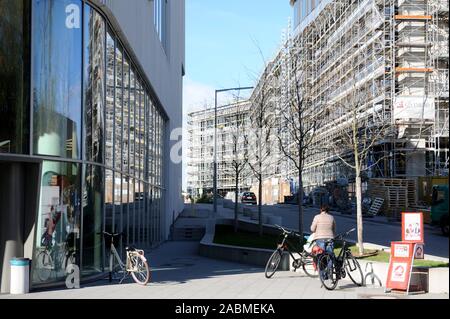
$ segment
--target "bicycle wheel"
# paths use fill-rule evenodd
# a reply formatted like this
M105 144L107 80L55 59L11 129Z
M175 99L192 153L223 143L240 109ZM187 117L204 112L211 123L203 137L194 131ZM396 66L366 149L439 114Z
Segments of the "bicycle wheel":
M271 256L268 261L266 265L265 272L265 277L268 279L270 279L275 273L278 269L279 263L280 265L282 255L282 251L279 249L277 249Z
M136 283L142 285L146 285L150 280L150 270L147 262L145 258L139 254L135 254L130 257L131 265L133 266L133 270L131 273L133 278Z
M345 260L344 267L352 282L358 286L363 286L364 284L364 276L361 268L358 261L350 254L348 254Z
M306 275L312 278L317 278L319 273L318 271L317 262L317 258L315 257L307 256L309 257L302 258L302 268Z
M328 290L334 290L338 284L338 280L333 257L329 253L324 253L319 257L318 261L319 277L324 287Z
M39 279L43 282L47 281L50 278L52 270L52 261L50 256L48 252L47 251L43 251L38 254L37 259L37 274Z

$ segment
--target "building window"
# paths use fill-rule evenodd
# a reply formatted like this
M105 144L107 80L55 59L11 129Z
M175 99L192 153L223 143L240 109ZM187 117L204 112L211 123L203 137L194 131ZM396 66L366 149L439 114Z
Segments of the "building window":
M72 163L64 163L48 161L43 161L42 168L41 189L39 211L36 228L36 238L34 256L34 269L32 281L37 284L44 282L58 281L66 279L66 270L68 265L78 263L79 250L80 244L81 200L81 172L80 165Z
M82 60L81 1L53 0L37 0L33 2L33 25L32 29L34 33L32 42L33 50L33 68L34 130L34 154L69 158L74 159L80 159L81 140L82 70Z
M165 44L166 22L166 20L167 0L153 0L154 6L154 23L156 31L160 40L163 45Z
M29 124L28 100L29 84L29 51L28 47L29 39L29 12L28 1L6 0L0 1L0 110L0 153L14 153L23 154L28 152Z
M100 14L86 5L84 11L84 38L83 42L84 54L84 79L83 83L84 87L84 131L85 159L92 162L103 163L104 159L103 152L104 129L105 124L104 115L105 83L106 62L105 55L106 24Z

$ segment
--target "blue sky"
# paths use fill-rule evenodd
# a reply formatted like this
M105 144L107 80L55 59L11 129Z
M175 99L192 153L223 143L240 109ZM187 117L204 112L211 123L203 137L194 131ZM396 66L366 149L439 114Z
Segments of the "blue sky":
M184 79L184 95L183 100L184 116L183 144L187 146L187 129L186 122L188 112L214 106L214 90L240 86L254 86L258 74L262 71L264 64L263 58L267 61L273 58L277 52L280 45L282 32L287 26L293 11L289 4L289 0L186 0L186 75ZM186 177L187 153L185 149L183 161L183 189L186 189ZM219 104L224 104L230 101L230 97L222 93L219 97Z
M210 106L213 102L215 89L227 88L238 86L253 86L255 74L261 72L263 67L263 60L259 51L260 48L266 60L270 60L277 51L280 43L282 30L286 28L288 22L288 18L292 16L292 10L288 0L186 0L186 67L184 107L186 111L204 108L205 102Z

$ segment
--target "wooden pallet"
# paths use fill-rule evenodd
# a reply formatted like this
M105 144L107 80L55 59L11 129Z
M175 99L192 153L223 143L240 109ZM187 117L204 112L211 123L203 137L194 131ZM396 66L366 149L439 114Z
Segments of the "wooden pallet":
M371 179L368 184L373 188L386 187L395 187L406 188L407 190L408 203L411 205L415 205L417 202L417 181L414 179L384 179L379 178L375 179Z
M387 217L398 218L401 212L406 210L411 205L415 205L417 201L416 191L417 187L417 182L413 179L383 179L380 178L376 179L370 179L368 186L368 194L373 199L378 198L385 199L381 210Z
M368 212L368 216L369 215L375 216L378 215L384 203L384 199L382 198L376 197L373 202Z

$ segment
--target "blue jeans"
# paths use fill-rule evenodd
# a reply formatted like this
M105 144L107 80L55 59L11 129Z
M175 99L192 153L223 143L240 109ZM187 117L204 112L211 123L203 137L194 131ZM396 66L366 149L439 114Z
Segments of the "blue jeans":
M322 250L326 251L331 254L334 254L334 244L333 242L329 243L328 244L326 248L325 246L327 239L319 239L315 241L318 247L319 246Z
M323 250L330 254L334 257L334 244L333 242L329 242L326 246L326 243L327 239L320 239L316 240L317 247L318 246ZM329 279L329 271L331 270L332 266L332 260L330 260L328 261L327 270L329 270L325 272L321 272L320 275L322 278L326 280Z

